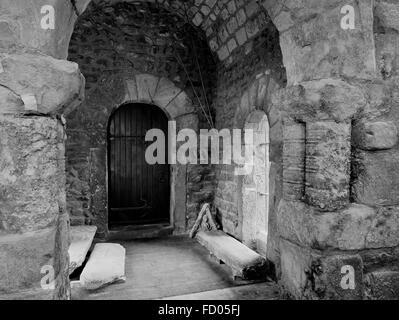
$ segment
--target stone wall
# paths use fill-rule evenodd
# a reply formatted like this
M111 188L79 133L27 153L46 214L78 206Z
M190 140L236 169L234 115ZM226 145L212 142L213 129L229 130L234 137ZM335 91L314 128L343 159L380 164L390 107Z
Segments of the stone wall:
M225 61L219 64L218 73L218 84L216 91L215 107L216 111L216 121L218 129L227 128L244 129L245 122L253 110L263 110L267 115L270 128L270 143L269 150L270 168L269 187L270 191L269 200L269 237L267 255L277 266L279 264L275 218L276 209L281 197L282 187L282 129L279 108L270 106L272 93L285 85L286 80L278 37L278 33L269 19L265 16L267 26L258 35L236 50L230 57L232 62ZM218 217L223 227L224 231L239 239L243 239L242 230L242 204L247 200L242 193L243 176L234 176L235 166L216 166L217 187L215 194L215 203L218 213Z
M399 294L398 142L399 78L398 72L399 8L396 0L304 0L300 1L242 0L140 1L147 4L128 4L120 0L93 0L90 17L100 14L100 19L88 19L84 16L71 45L71 59L78 62L87 77L87 100L75 113L76 102L82 102L82 79L76 64L56 59L65 59L75 20L85 9L90 0L65 1L61 0L5 0L0 3L0 108L1 118L0 153L1 201L0 222L0 288L2 292L32 287L38 284L38 267L53 260L56 271L56 298L68 298L68 218L66 214L63 162L63 123L58 116L63 113L68 114L69 157L67 165L70 210L75 223L93 223L96 218L92 203L96 202L99 208L105 192L103 175L100 180L97 172L104 172L104 132L111 105L115 107L126 98L125 75L131 79L144 74L168 79L185 92L197 109L197 103L185 72L167 50L172 49L165 40L173 38L197 88L201 87L188 36L197 32L183 23L188 22L202 29L211 50L219 60L216 88L209 98L218 128L243 127L246 117L254 110L263 110L268 116L270 126L271 194L268 256L276 264L281 286L291 297L326 299L398 298ZM201 201L212 201L215 172L218 183L214 201L224 231L241 238L240 213L243 199L239 192L242 181L232 174L232 168L220 166L213 173L209 167L189 166L188 171L188 226L196 215ZM197 35L200 64L210 87L214 87L212 58L206 51L205 39ZM54 5L58 25L55 31L40 28L40 8L46 4ZM355 14L355 28L351 30L340 28L341 9L346 5L352 6ZM143 23L143 15L137 14L137 6L152 12L149 23ZM127 27L125 12L135 15ZM169 13L160 13L157 4L161 4ZM177 32L170 32L171 26L184 28ZM200 126L207 124L199 111Z
M65 121L61 114L73 108L82 98L82 85L84 80L76 64L59 59L66 58L66 49L76 16L70 3L63 1L1 1L0 6L0 182L0 295L27 289L39 288L43 296L52 296L56 299L68 299L70 290L67 273L68 269L69 219L66 212L64 143L65 137ZM56 31L44 31L41 27L41 7L48 4L53 5L57 16L58 27ZM52 266L55 279L55 291L41 291L42 269L45 265L45 271L50 272ZM78 5L81 10L85 6L84 1L79 1Z
M398 297L398 271L397 264L398 236L397 185L398 93L396 63L398 53L397 48L396 4L391 1L321 1L316 5L310 7L310 1L299 3L289 2L271 17L279 29L284 62L287 69L288 87L273 95L272 104L280 107L284 120L284 146L283 199L280 203L277 215L277 223L280 236L281 270L281 284L294 298L341 299L377 299ZM349 3L355 10L355 29L349 31L341 28L341 8Z
M0 121L0 157L1 161L0 186L1 201L0 218L0 261L2 268L0 279L0 293L6 293L12 291L29 288L30 286L39 287L42 276L41 268L46 265L53 265L56 226L61 206L65 205L64 146L64 129L62 123L49 117L41 117L2 115Z
M153 102L161 108L163 101L157 102L158 94L169 95L173 99L173 87L177 90L174 95L186 94L199 118L201 128L211 127L202 111L201 106L213 117L213 111L208 109L212 103L212 93L209 89L215 84L215 68L214 59L200 33L177 15L153 4L139 3L134 4L118 3L114 5L90 5L84 15L80 17L72 37L69 53L69 59L78 63L86 79L86 98L83 104L67 117L67 198L68 208L73 224L98 224L100 236L107 232L106 142L108 120L113 110L125 101L128 92L127 83L131 82L140 89L135 98L131 98L130 102L144 102L142 98L150 91L149 103ZM183 204L186 218L182 232L193 224L203 202L211 202L213 198L214 175L208 166L187 166L187 187L184 193L185 200ZM93 201L101 193L100 200ZM162 79L169 79L170 85L166 82ZM154 76L145 78L143 74ZM93 180L92 172L96 172Z

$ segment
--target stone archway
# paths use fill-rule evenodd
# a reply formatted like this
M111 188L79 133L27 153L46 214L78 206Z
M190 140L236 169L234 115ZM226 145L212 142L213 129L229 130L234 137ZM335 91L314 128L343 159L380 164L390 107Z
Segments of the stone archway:
M262 111L256 110L250 114L245 123L244 130L253 130L255 151L254 158L254 164L250 173L243 178L242 192L243 198L243 210L242 214L243 218L242 232L243 242L248 246L265 256L267 251L268 224L269 182L269 123L266 114Z
M106 129L110 116L122 105L130 103L139 103L158 106L167 116L170 121L175 121L177 131L183 128L189 128L197 132L199 124L197 113L190 99L185 92L168 79L147 74L137 74L115 82L113 90L120 91L112 102L106 100L99 106L97 96L87 96L86 105L82 114L76 114L67 119L69 124L67 132L71 139L66 142L66 153L67 163L75 163L81 161L79 166L67 166L67 178L69 189L67 189L68 209L72 214L73 224L80 224L83 218L84 223L89 223L98 226L98 236L105 238L109 236L108 219L108 183ZM186 209L187 171L185 166L177 164L171 166L170 187L170 220L175 233L181 233L186 231ZM89 201L88 210L90 216L88 221L79 210L80 204L75 205L79 200L80 192L76 198L74 188L81 185L87 185ZM93 133L95 139L83 135L80 128L86 116L94 117L96 121ZM88 162L84 159L80 161L75 150L90 150ZM76 174L77 170L89 170L89 177ZM76 144L83 146L76 148ZM92 103L93 98L96 103Z
M132 78L125 81L126 94L122 104L130 102L153 104L163 110L168 117L170 121L175 121L177 131L184 128L192 129L198 133L199 127L199 120L195 109L190 99L183 90L175 86L175 84L166 78L162 78L147 74L140 74ZM171 225L174 226L174 233L186 232L186 204L187 182L187 171L184 165L179 164L175 164L171 166L171 170L170 217Z
M265 168L267 172L268 182L263 184L264 189L262 193L267 193L268 201L263 205L267 206L264 211L268 213L262 217L268 219L263 219L265 227L263 234L259 239L263 239L263 241L259 241L258 245L252 245L253 248L259 247L259 252L264 255L275 265L277 270L279 270L280 259L279 254L279 236L276 229L276 215L278 206L282 197L282 145L283 141L282 134L282 123L279 108L271 103L272 94L280 88L279 82L274 79L268 70L266 71L258 75L257 79L242 93L240 105L236 110L234 118L234 128L241 128L251 127L268 133L267 136L263 136L265 145L267 145L267 157L263 159L270 164ZM239 217L238 234L244 242L248 241L248 245L251 245L254 229L250 227L251 224L244 226L244 215L246 210L246 206L251 204L251 197L254 201L257 193L255 181L250 178L246 180L242 175L237 178L237 190ZM251 191L251 184L253 180L252 189ZM259 217L263 216L259 213Z

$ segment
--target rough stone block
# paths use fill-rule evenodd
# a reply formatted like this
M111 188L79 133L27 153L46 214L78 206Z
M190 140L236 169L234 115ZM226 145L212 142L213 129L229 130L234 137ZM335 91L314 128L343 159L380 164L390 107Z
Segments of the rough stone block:
M299 85L282 89L274 93L272 97L272 103L277 106L287 115L292 119L303 122L311 122L319 120L333 120L339 122L349 121L356 114L366 106L367 102L364 92L361 87L336 79L324 79L320 80L303 82Z
M391 149L397 144L398 140L398 131L397 127L394 122L390 121L381 121L377 122L363 122L357 125L353 129L353 137L355 146L356 146L364 150L378 150Z
M59 204L65 204L65 179L64 140L64 128L58 120L47 117L36 117L6 116L2 115L0 120L0 230L7 230L13 232L25 232L44 228L54 224L59 211Z
M372 221L369 231L366 235L366 248L373 248L394 247L399 245L399 207L395 207L381 207L376 209L376 213Z
M363 250L359 252L362 258L364 266L364 274L369 273L382 268L386 268L392 266L397 268L399 265L399 247L394 247L392 248L385 248L377 249Z
M363 299L364 295L363 272L363 263L361 257L358 255L334 255L317 260L313 262L313 267L315 279L315 291L317 296L323 299L356 300Z
M22 0L18 1L8 0L3 0L0 4L0 21L5 21L0 28L0 46L5 52L15 48L16 46L21 47L33 48L45 53L61 59L66 59L68 54L68 46L70 38L77 16L74 12L74 10L70 3L62 0L42 1L36 1ZM41 12L43 5L50 5L54 8L55 20L54 29L42 29L41 21L44 16ZM79 13L83 13L90 0L76 0L76 6Z
M389 79L395 76L399 76L399 37L397 33L380 33L375 35L376 51L376 57L377 67L379 72L382 79Z
M311 263L311 252L309 249L301 247L281 238L279 246L281 261L281 275L280 284L285 292L288 292L292 296L297 299L303 298L306 289L308 285L308 277L306 273L310 267Z
M284 32L280 36L284 62L287 72L288 85L293 85L307 80L328 78L338 76L343 76L369 79L374 77L376 72L373 24L373 0L367 0L359 2L354 0L342 1L328 1L314 2L310 3L301 1L297 3L291 0L286 8L292 8L293 12L297 19L293 27ZM355 30L342 30L340 23L342 17L341 8L345 5L352 5L355 10ZM280 28L284 29L285 23L278 20Z
M351 132L351 125L347 123L323 122L315 122L313 123L307 123L306 132L306 177L305 198L308 203L323 210L335 210L344 207L349 201L350 162L351 150L350 138Z
M321 213L308 206L303 203L296 201L281 201L278 209L277 218L278 228L280 235L286 239L304 246L308 246L317 249L325 250L329 248L333 248L343 250L359 250L375 248L392 248L399 245L399 215L398 208L394 207L375 209L363 205L355 204L338 212L331 212Z
M91 148L89 158L89 169L90 175L89 179L90 191L90 212L93 219L93 224L97 226L98 230L98 235L105 238L108 228L108 222L107 201L106 179L107 165L106 167L107 152L105 148Z
M383 270L385 269L371 272L365 276L366 288L367 288L366 293L368 299L377 300L399 300L399 271Z
M341 299L346 300L363 298L363 265L360 255L341 255L323 256L320 251L310 249L296 245L288 241L281 239L280 244L282 277L280 283L285 291L288 291L294 298L301 299ZM347 289L348 266L350 266L353 287Z
M44 274L41 274L42 267L46 265L53 265L52 261L55 245L55 228L49 228L38 231L21 234L0 235L0 293L5 293L33 287L40 287L40 281Z
M1 54L0 57L3 66L4 72L0 74L0 85L4 88L9 91L8 100L18 98L12 105L6 106L2 101L0 113L17 113L21 111L20 108L22 97L26 95L35 97L37 104L37 111L46 114L52 114L68 112L83 100L84 79L76 63L63 60L58 60L48 56L23 53L25 54Z
M354 164L353 173L355 178L352 187L352 192L355 202L362 203L368 205L395 205L399 204L399 184L397 183L399 180L399 151L395 149L385 151L375 152L358 151Z
M378 19L380 25L387 29L393 29L399 32L399 4L394 0L380 0L376 2L375 11L375 15Z

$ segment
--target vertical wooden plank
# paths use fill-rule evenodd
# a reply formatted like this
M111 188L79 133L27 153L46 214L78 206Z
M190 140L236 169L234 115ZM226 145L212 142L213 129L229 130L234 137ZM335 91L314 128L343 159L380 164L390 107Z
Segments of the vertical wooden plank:
M167 134L167 118L160 109L155 106L140 104L133 104L120 107L114 114L109 127L109 154L110 204L113 208L127 209L113 212L110 221L123 224L160 222L169 220L169 198L170 192L169 165L149 165L145 159L146 146L145 141L145 136L148 130L155 128L161 129ZM143 211L138 208L144 205L143 200L147 200L149 205L153 207L153 211L143 217Z

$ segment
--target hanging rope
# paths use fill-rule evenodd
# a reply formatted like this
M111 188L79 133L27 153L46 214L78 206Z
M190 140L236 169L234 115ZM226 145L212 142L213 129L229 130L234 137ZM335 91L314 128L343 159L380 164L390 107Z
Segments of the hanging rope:
M203 94L205 101L210 121L211 128L215 128L212 116L210 105L208 99L207 92L205 86L204 81L198 56L197 52L197 48L194 41L193 42L193 38L190 33L190 41L192 46L194 50L194 54L198 71L200 77ZM188 10L185 2L184 4L184 10L185 16L187 21L189 21Z
M178 61L178 62L182 67L183 68L186 75L194 92L195 96L198 101L200 107L207 121L211 127L212 129L213 127L212 121L209 118L207 113L198 95L194 85L190 76L185 65L180 56L176 48L174 46L174 50L176 54L176 58Z

